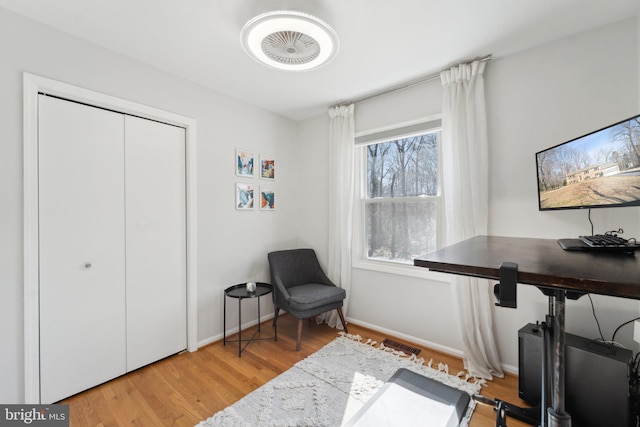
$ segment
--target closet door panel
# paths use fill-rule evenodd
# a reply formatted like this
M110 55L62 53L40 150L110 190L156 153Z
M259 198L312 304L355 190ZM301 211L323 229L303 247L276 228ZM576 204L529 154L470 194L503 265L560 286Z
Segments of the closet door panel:
M185 129L135 117L127 116L125 120L126 136L126 235L127 331L127 370L132 370L186 349L187 342L186 307L186 234Z
M126 368L125 330L124 197L124 160L123 115L50 97L40 96L39 107L39 218L40 246L40 326L41 402L50 403L101 383L124 373Z

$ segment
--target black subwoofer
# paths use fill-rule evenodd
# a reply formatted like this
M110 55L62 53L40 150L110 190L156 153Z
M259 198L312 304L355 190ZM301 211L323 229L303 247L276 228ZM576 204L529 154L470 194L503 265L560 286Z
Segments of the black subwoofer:
M633 355L630 350L612 346L567 333L566 338L566 353L565 392L566 410L572 418L572 427L594 427L613 426L626 427L634 425L629 395L629 366ZM542 330L537 325L528 324L518 331L519 359L519 396L529 404L536 405L541 400L542 366Z

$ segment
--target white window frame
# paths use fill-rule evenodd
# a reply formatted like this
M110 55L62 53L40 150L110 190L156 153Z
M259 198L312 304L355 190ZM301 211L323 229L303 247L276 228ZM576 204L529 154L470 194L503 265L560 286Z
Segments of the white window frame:
M356 133L355 138L354 156L356 181L354 214L353 221L353 252L352 264L354 268L412 277L422 278L449 283L451 279L445 274L432 272L427 269L396 261L390 260L372 259L367 256L366 212L365 205L369 199L367 197L367 159L366 146L395 140L441 130L441 116L431 116L416 120ZM438 194L434 196L403 198L407 202L424 202L428 200L437 199L436 223L437 227L436 247L441 247L444 226L442 186L442 153L441 144L438 144L438 173L439 177ZM387 203L393 200L383 199L375 203Z

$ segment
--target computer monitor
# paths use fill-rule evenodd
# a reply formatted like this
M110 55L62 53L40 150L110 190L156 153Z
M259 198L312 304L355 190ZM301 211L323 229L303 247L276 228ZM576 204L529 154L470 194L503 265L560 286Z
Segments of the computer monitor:
M577 209L611 207L640 206L640 115L638 115L536 153L539 210Z

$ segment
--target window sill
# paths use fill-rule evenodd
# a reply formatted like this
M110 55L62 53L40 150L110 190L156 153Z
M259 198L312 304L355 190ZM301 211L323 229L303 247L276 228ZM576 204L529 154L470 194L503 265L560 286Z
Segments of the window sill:
M386 261L380 261L359 259L353 261L353 268L379 272L396 275L425 279L446 283L451 283L450 276L449 274L435 272L423 267L418 267L408 264L398 263Z

